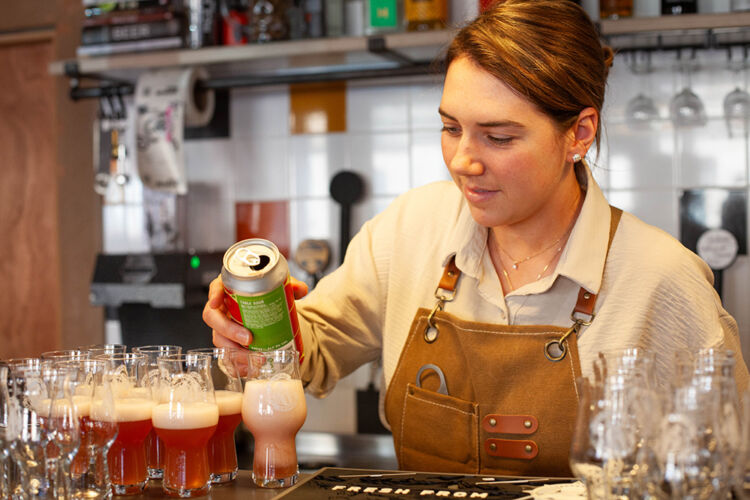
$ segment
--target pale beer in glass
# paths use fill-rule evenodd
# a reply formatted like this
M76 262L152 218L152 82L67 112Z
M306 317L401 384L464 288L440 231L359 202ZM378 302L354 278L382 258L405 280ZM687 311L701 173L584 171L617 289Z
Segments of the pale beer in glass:
M306 404L301 381L299 377L297 352L291 350L265 352L249 352L248 366L250 371L244 390L242 412L243 421L253 435L254 439L253 479L256 485L271 488L286 487L296 483L298 476L298 467L295 440L296 434L306 419Z

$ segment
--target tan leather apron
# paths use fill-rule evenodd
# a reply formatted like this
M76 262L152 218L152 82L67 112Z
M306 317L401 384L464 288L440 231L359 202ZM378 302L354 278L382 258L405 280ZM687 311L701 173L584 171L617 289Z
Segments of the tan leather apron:
M438 302L433 309L420 308L417 312L385 398L385 412L393 434L400 469L439 472L551 476L571 476L568 458L578 401L575 379L581 375L576 335L582 325L588 325L593 320L596 296L581 288L571 318L573 324L570 328L542 325L496 325L463 320L443 311L443 305L455 296L460 271L455 265L455 255L447 264L435 294ZM622 212L612 207L608 252Z

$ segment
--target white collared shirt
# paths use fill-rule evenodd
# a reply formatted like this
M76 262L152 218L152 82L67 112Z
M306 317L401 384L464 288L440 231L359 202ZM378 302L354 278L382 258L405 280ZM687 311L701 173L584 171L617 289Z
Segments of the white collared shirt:
M321 397L331 390L337 381L365 363L382 357L385 384L391 380L417 309L434 307L434 293L447 258L455 252L457 266L462 272L455 299L445 305L445 311L461 318L486 323L521 325L533 324L569 327L580 286L598 295L593 323L579 332L578 344L583 375L591 373L591 364L597 353L631 347L645 348L657 352L657 381L666 386L672 381L674 358L707 347L733 348L738 358L735 376L742 390L747 386L748 372L742 359L736 322L723 308L712 285L713 275L708 265L669 234L624 212L604 267L610 223L610 206L586 166L577 173L586 194L579 216L553 273L504 295L487 247L488 228L476 224L458 188L451 182L439 182L411 190L394 201L385 211L368 221L350 243L343 266L321 280L315 289L298 303L306 358L301 371L309 392Z

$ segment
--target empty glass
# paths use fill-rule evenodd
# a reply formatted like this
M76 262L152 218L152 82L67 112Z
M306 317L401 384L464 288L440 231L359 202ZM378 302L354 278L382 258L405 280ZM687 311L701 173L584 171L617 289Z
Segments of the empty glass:
M11 482L10 478L8 441L6 435L8 420L8 365L4 362L0 362L0 498L11 498Z
M45 421L50 408L47 387L43 379L41 367L36 368L25 365L15 365L10 368L7 436L11 458L17 466L17 487L13 494L20 494L22 498L55 498L56 486L50 479L54 479L54 475L47 473L46 449L50 442L50 436Z
M110 446L116 432L116 425L110 417L114 414L113 399L106 396L111 393L104 377L107 364L102 360L82 359L84 360L63 362L65 366L72 366L76 368L76 377L73 383L73 400L79 421L80 433L80 444L70 466L70 474L73 497L93 500L111 498L111 485L106 457Z
M120 344L92 344L90 345L82 346L77 349L88 352L88 356L91 358L101 355L120 354L124 354L127 350L127 346Z
M750 120L750 94L745 90L737 87L726 95L723 102L724 114L729 137L746 137L748 134L748 123Z
M628 53L627 63L632 73L639 76L643 89L626 104L626 122L633 128L638 129L650 126L654 120L659 119L658 110L652 98L647 95L650 82L650 74L652 70L651 63L651 53L647 51Z
M71 472L71 463L77 453L81 442L80 423L77 406L74 398L77 376L77 369L73 366L58 366L50 365L43 368L43 379L47 385L49 404L49 409L45 409L46 415L44 421L49 437L49 442L46 449L46 459L47 475L55 489L53 493L57 498L68 498L72 497Z
M675 127L680 128L705 126L707 122L707 117L704 104L700 98L690 89L690 62L680 64L680 72L684 74L685 85L682 90L673 97L670 103L670 117Z
M43 352L40 356L42 360L60 361L77 360L85 359L89 354L85 351L77 349L70 349L68 350L59 350L49 351Z

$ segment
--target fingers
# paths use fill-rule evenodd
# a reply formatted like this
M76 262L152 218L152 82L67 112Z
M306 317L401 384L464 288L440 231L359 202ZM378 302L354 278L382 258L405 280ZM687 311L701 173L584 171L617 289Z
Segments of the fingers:
M214 330L214 341L215 345L217 335L222 336L231 341L241 346L247 346L253 340L250 331L230 319L226 314L223 304L219 307L213 307L210 301L205 304L202 317L205 323Z
M290 277L290 280L292 287L295 299L300 299L305 296L308 292L308 286L305 282L298 280L294 277Z
M246 351L246 348L239 344L230 340L224 336L218 333L214 329L213 334L213 343L215 347L221 347L229 349L233 349Z
M223 283L220 275L211 282L209 287L208 300L208 305L214 308L219 308L223 303L224 292L223 287Z

